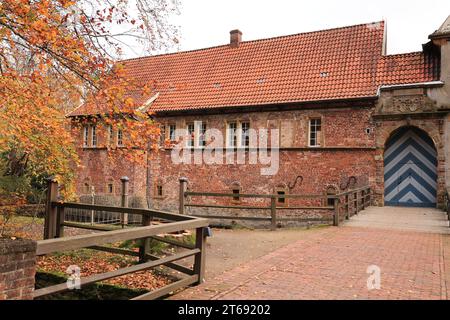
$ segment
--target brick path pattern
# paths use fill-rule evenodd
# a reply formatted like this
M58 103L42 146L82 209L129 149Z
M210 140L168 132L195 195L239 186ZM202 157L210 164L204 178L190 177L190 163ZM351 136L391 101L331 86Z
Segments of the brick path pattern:
M233 300L237 299L302 300L319 299L324 300L407 299L435 300L450 299L450 236L445 234L344 226L345 227L319 229L301 232L300 240L260 258L245 264L212 279L199 286L188 289L172 297L172 299L216 299ZM369 291L367 287L367 267L375 265L381 268L381 289Z

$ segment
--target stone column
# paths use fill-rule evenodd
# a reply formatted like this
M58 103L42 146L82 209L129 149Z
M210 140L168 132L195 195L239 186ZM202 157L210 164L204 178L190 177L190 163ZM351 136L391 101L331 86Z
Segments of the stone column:
M0 239L0 300L32 300L35 282L36 256L36 242L29 240L13 240L5 238L6 239Z

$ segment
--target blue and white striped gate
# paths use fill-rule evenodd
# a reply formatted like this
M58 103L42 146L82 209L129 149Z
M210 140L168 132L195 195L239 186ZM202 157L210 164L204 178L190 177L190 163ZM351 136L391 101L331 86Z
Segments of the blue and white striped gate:
M391 138L386 145L384 158L385 200L385 205L392 206L427 207L436 207L437 183L437 153L433 141L429 138L427 134L418 129L410 127L406 127L397 131Z

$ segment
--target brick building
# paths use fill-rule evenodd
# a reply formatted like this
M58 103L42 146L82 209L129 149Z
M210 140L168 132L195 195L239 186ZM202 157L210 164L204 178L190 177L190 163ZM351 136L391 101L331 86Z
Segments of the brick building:
M450 92L450 16L439 29L431 35L421 52L393 55L386 55L386 31L384 22L373 23L253 41L242 41L242 32L232 30L229 44L206 49L122 61L129 75L140 81L153 81L153 94L147 101L162 129L162 139L170 140L171 147L163 143L159 151L146 153L148 167L128 164L124 159L109 159L106 149L97 147L108 134L105 126L88 126L81 131L79 153L85 168L78 173L77 188L80 195L87 193L93 185L99 193L118 195L121 175L131 177L130 193L152 207L172 210L177 208L179 177L189 178L189 188L195 191L261 193L325 194L369 184L374 188L377 205L438 206L443 204L445 188L450 181L446 175L448 164ZM181 144L189 148L191 160L198 154L202 155L213 142L211 129L223 135L224 153L214 155L225 158L230 156L226 151L241 151L245 160L210 164L204 162L178 163L173 159L174 149ZM248 163L253 151L259 152L262 134L259 129L279 130L275 141L270 133L269 145L275 145L279 155L279 165L273 175L262 174L263 163ZM86 108L79 107L69 115L75 117L90 115ZM120 143L122 132L115 130L115 143Z

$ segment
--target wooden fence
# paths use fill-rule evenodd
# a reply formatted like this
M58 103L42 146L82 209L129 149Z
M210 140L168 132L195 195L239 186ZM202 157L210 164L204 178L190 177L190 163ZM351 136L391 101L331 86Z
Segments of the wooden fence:
M266 210L270 211L270 216L237 216L215 215L204 215L194 214L193 216L204 218L215 219L269 222L272 230L277 229L277 223L281 221L310 222L320 222L329 223L338 226L342 220L347 219L372 205L372 190L369 186L344 192L336 195L323 195L267 194L217 193L187 191L187 178L180 179L179 204L179 214L186 215L186 208L238 209L239 210ZM188 202L189 197L224 198L241 198L264 199L270 199L270 206L219 205L213 204L191 203ZM332 213L332 218L316 218L294 217L279 217L277 213L280 210L304 210L309 212L328 211ZM278 206L279 199L321 200L324 205L318 206L307 205L303 206ZM333 202L332 206L327 205L330 198Z
M157 298L184 287L194 284L199 284L203 282L205 269L205 252L208 221L204 219L159 211L133 208L100 206L76 203L65 203L56 201L58 186L55 180L50 180L48 190L44 240L37 242L37 255L42 255L85 248L119 254L139 257L139 264L113 271L94 275L81 279L81 286L83 286L132 273L146 270L163 265L180 272L184 275L182 279L134 299L139 300L148 300ZM94 226L86 224L70 223L64 221L64 212L67 208L114 212L121 213L124 217L128 214L142 215L142 227L125 227L122 223L122 228L99 226ZM149 247L151 239L183 248L181 252L162 258L155 256L150 253ZM191 245L159 236L163 234L196 229L196 238L195 245ZM69 290L68 284L65 283L35 290L34 299L52 294L64 292ZM103 245L107 244L136 239L142 240L138 252ZM80 228L97 231L104 231L89 234L64 238L64 227ZM194 256L194 264L192 269L176 263L175 261ZM153 219L159 219L161 223L157 225L152 225ZM123 198L123 204L126 205L126 198Z
M444 210L446 211L449 222L450 220L450 193L448 192L450 192L447 188L445 195L445 200L444 198L445 206Z

